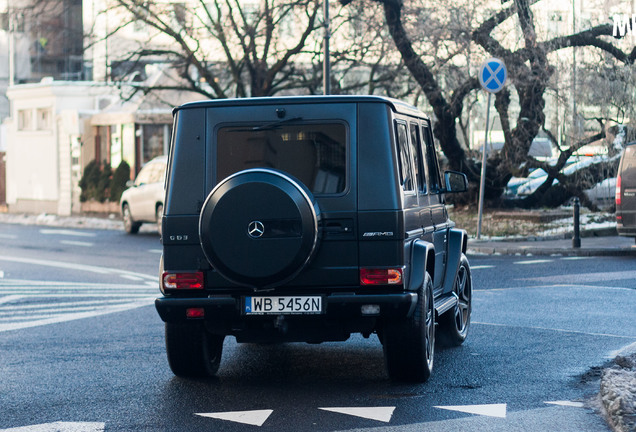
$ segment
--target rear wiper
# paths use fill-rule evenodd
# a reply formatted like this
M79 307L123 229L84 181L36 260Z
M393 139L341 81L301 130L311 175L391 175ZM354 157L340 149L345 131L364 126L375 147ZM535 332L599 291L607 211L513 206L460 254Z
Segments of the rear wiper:
M290 117L292 118L285 119L267 124L251 128L251 131L258 131L275 129L277 127L283 124L295 121L302 120L302 117Z

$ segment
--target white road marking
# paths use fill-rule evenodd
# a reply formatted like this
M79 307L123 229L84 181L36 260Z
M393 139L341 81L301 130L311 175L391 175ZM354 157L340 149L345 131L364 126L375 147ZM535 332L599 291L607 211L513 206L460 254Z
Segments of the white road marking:
M4 278L4 271L1 271L0 269L0 278Z
M125 274L144 278L145 279L156 280L156 275L147 275L113 268L101 267L56 261L27 258L0 255L0 261L5 261L22 263L52 267L66 269L76 270L102 274Z
M41 424L5 429L0 429L0 432L103 432L105 428L105 423L95 422L54 422L52 423Z
M158 293L157 288L143 284L116 284L39 281L11 279L0 279L0 332L53 324L130 310L152 304ZM70 297L74 301L67 301Z
M0 298L0 304L13 302L14 301L21 299L23 296L19 295L7 295L9 296L1 297Z
M103 315L135 309L144 306L152 304L154 300L148 299L116 306L106 307L91 311L65 314L33 320L27 322L19 321L21 322L0 323L0 332L15 330L59 323L86 318L95 317Z
M161 249L152 249L148 250L148 252L153 253L162 254L163 252L163 250Z
M543 403L547 404L560 406L573 407L583 408L584 404L580 402L568 401L546 401Z
M142 278L137 276L129 275L121 275L122 278L134 281L140 281L145 280Z
M65 235L69 236L88 237L96 237L97 234L84 231L80 231L64 229L41 229L39 233L46 235Z
M571 261L578 260L586 260L592 258L588 256L571 256L569 257L563 257L559 259L564 260Z
M544 276L540 277L528 278L525 280L530 280L543 282L566 283L571 283L574 279L586 282L584 283L596 282L600 282L614 280L627 280L636 279L636 271L632 270L621 270L623 271L605 272L596 272L565 275Z
M632 336L628 336L611 334L602 333L584 332L580 331L563 329L556 328L552 328L537 326L523 326L502 324L471 321L471 324L491 326L500 327L519 328L523 328L536 330L551 331L563 333L569 333L580 334L590 336L595 336L608 337L633 340L636 339L636 335Z
M0 238L9 239L16 239L19 237L16 235L4 234L0 234Z
M525 265L531 264L535 264L548 263L553 262L553 260L539 259L535 260L520 261L514 262L514 264Z
M470 266L470 269L473 270L480 269L484 269L495 268L495 266L493 265L477 265L475 266Z
M274 410L255 410L251 411L238 411L232 412L210 413L195 413L195 415L203 417L218 419L256 426L262 426L272 413Z
M94 243L89 242L73 241L65 240L61 240L60 243L68 245L76 246L89 247L93 247L94 245Z
M324 408L318 408L321 410L339 413L363 418L380 421L386 423L390 422L393 413L396 407L388 406L390 407L346 407Z
M44 309L55 307L60 307L62 306L70 308L81 306L88 308L94 305L116 304L120 304L127 301L126 299L117 299L113 300L92 300L58 303L60 302L32 304L24 305L20 305L20 311L32 310L36 310L40 311ZM0 314L4 310L8 310L15 311L15 305L4 305L0 307ZM17 299L10 299L6 302L22 298L24 296L10 296L5 298L15 297ZM4 303L2 298L0 298L0 304Z
M506 418L507 404L489 404L485 405L473 405L451 406L434 406L434 408L467 413L485 416L502 418Z

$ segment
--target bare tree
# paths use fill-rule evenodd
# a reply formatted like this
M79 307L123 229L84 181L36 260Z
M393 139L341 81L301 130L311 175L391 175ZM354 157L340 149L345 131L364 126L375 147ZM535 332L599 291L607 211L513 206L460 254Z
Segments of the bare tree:
M567 156L589 141L589 137L568 147L562 154L556 167L550 167L528 156L533 139L545 128L545 95L554 73L549 54L573 47L590 47L607 55L611 65L622 64L632 66L636 57L636 48L629 53L623 52L607 37L612 35L612 25L601 25L579 32L546 40L540 40L531 6L539 0L515 0L480 19L473 4L468 2L458 5L436 8L432 1L417 5L399 0L373 0L383 6L386 24L407 68L425 95L435 116L434 132L452 168L464 171L474 182L478 176L478 163L469 157L458 139L457 126L460 122L467 96L479 88L479 82L470 67L458 68L454 79L448 80L447 70L440 70L439 64L465 64L472 52L502 58L507 66L511 83L516 93L513 107L510 91L506 89L497 94L495 104L505 137L505 143L502 151L489 159L487 185L490 198L498 198L512 175L523 173L529 167L543 167L549 172L558 173L567 160ZM452 38L436 31L437 27L417 26L423 22L430 23L438 14L447 17L454 13L462 15L461 8L465 19L445 21L449 23L467 23L452 29ZM506 37L506 30L516 26L520 32L520 40ZM527 203L538 203L545 190L541 189ZM605 134L600 126L594 138L601 139ZM515 120L510 119L513 112L517 115ZM414 22L413 15L421 19ZM580 188L575 194L582 195Z
M311 37L319 27L318 16L321 4L313 0L264 0L254 4L235 0L194 1L186 5L182 3L169 4L137 0L111 0L112 5L106 13L117 14L122 18L117 26L109 31L108 38L113 39L133 26L145 26L145 36L136 47L127 47L121 57L112 61L119 69L115 72L121 77L127 77L147 64L160 63L169 66L178 73L174 80L147 84L137 83L136 88L145 92L152 90L189 90L210 98L266 96L307 86L306 64L311 64L313 50L304 51L316 41ZM312 81L319 82L320 77L311 77Z

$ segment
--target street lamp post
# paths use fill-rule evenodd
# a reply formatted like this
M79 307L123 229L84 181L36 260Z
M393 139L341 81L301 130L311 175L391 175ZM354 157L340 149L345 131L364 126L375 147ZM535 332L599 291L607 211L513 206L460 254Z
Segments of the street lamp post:
M323 71L323 95L330 95L330 61L329 44L330 34L329 11L329 0L324 0L323 6L324 14L323 22L324 30L324 48Z
M15 84L15 38L14 34L16 25L15 24L15 16L12 10L10 8L8 12L9 26L9 57L8 61L9 73L9 88Z

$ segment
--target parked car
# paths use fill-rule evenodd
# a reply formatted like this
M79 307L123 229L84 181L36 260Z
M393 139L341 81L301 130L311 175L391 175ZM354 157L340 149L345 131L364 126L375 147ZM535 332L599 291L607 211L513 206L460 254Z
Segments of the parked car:
M139 173L133 182L129 182L130 187L123 192L120 201L120 207L125 231L130 234L134 234L138 232L143 223L155 223L161 236L161 223L163 212L165 192L164 185L167 162L167 155L156 157L143 166Z
M547 179L547 174L542 168L537 168L529 173L527 177L512 177L509 181L504 192L504 197L516 197L520 188L525 185L529 182L536 179L540 178Z
M504 198L514 198L527 196L533 193L547 180L548 174L541 168L533 170L526 178L512 177L508 184L504 193ZM607 179L585 191L589 198L599 207L606 207L612 204L614 196L614 177ZM566 165L561 171L564 175L569 176L582 169L596 163L608 161L607 156L593 156L579 157L577 156L570 159ZM558 184L558 180L554 178L553 185Z
M466 255L467 235L448 218L444 195L467 190L466 176L450 171L440 175L429 118L412 106L392 99L370 96L315 96L216 100L190 103L174 109L174 136L169 160L160 280L162 295L155 305L165 325L167 357L172 370L177 376L196 377L214 375L220 366L224 338L232 334L238 342L256 343L345 341L352 333L377 334L383 346L388 375L394 380L420 382L428 380L433 367L435 340L447 345L462 345L468 334L472 304L472 275Z
M618 235L636 237L636 142L632 142L626 145L620 160L618 172L616 180L615 194L617 229Z
M587 196L594 205L601 209L610 209L615 203L615 193L617 178L615 177L611 177L600 182L591 188L584 191Z

